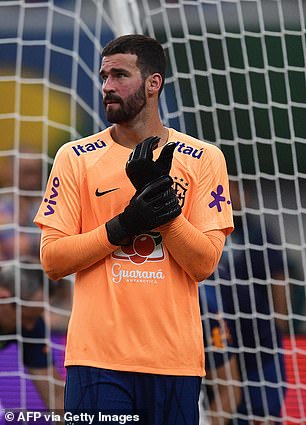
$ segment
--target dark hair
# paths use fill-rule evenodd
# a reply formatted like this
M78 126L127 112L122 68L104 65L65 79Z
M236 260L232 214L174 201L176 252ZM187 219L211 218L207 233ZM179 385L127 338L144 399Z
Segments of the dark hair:
M161 93L164 84L166 68L166 58L165 53L160 43L156 40L148 36L140 34L132 34L121 36L109 42L102 51L102 57L120 53L125 54L135 54L137 57L137 65L141 72L143 79L154 73L159 73L162 78L162 83L159 94Z

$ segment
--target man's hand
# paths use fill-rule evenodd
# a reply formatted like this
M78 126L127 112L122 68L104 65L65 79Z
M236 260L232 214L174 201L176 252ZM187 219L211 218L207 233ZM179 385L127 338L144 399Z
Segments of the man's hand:
M123 212L106 223L106 228L109 241L115 245L128 245L131 241L132 237L148 231L167 223L176 217L181 213L181 209L174 191L171 186L173 182L169 176L161 177L146 185L142 191L138 191L133 197L128 205Z
M159 157L156 161L153 161L153 151L157 146L160 138L156 136L153 136L146 139L135 147L128 160L126 166L126 173L128 177L137 191L141 190L149 183L162 176L168 176L170 171L173 157L173 153L177 143L171 142L165 145L162 150Z

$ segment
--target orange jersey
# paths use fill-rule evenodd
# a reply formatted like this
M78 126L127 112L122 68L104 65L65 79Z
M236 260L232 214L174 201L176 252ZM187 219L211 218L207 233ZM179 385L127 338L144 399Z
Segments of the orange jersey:
M182 269L171 256L164 245L160 234L156 231L135 237L132 245L119 248L92 266L76 274L72 314L69 322L65 365L83 365L118 370L173 375L204 376L204 353L197 284ZM58 152L50 175L44 199L34 220L37 225L55 228L69 235L74 235L91 231L123 211L135 191L125 173L125 165L131 150L112 141L109 128L100 133L63 145ZM185 217L197 228L203 232L218 229L226 229L228 234L233 228L232 212L225 161L222 153L216 146L202 142L169 128L169 141L177 142L170 174L174 181L174 186ZM162 147L154 150L154 158L158 157Z

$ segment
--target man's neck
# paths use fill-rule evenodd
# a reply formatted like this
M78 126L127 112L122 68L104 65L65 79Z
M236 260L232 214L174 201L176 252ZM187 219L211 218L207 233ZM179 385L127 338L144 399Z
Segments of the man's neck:
M154 125L144 125L138 122L138 125L122 124L114 124L111 128L110 132L112 137L115 142L125 147L133 149L136 145L146 139L147 137L156 136L160 137L159 147L163 145L167 142L168 138L168 130L160 121Z

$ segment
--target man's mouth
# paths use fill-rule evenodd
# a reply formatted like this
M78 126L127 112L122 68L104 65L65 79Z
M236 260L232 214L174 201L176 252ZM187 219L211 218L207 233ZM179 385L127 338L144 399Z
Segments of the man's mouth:
M121 103L119 99L105 99L104 101L104 105L107 106L113 104L119 104Z

